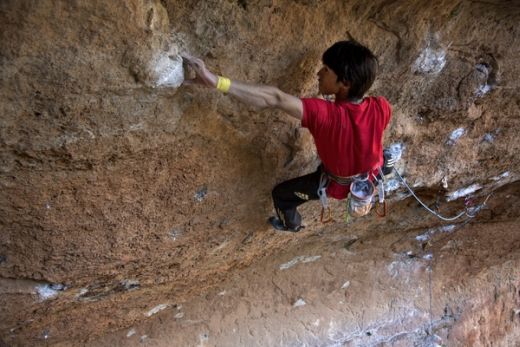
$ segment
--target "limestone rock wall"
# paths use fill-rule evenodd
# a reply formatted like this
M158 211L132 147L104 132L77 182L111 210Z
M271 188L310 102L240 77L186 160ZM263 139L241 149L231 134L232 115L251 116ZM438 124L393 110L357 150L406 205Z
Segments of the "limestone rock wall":
M462 207L460 196L494 190L518 180L520 143L515 136L519 128L518 59L520 7L516 1L214 1L191 2L142 0L114 1L7 1L0 1L0 243L0 339L11 345L83 340L145 320L150 309L167 301L170 306L207 293L213 286L240 274L243 269L304 243L308 235L279 235L266 228L265 219L271 213L270 190L276 182L312 170L317 162L310 135L280 112L252 110L221 94L200 88L169 86L163 60L185 52L202 57L213 71L240 80L276 85L285 91L304 96L315 96L321 52L336 40L353 38L369 46L379 56L381 73L370 93L384 95L393 103L394 114L385 142L400 144L404 151L399 170L432 201L454 200L453 208ZM305 210L309 233L323 233L323 227L316 222L318 206L312 205ZM385 227L397 233L407 228L403 224L390 223ZM348 233L371 231L357 222ZM340 221L329 232L345 232ZM419 225L426 228L435 222L427 218ZM490 221L504 214L503 210L487 217ZM384 225L367 223L378 229Z

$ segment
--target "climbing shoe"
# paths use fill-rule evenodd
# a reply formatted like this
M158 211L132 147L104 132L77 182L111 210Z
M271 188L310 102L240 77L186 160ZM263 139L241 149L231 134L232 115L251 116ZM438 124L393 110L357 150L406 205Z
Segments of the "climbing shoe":
M388 147L383 150L384 163L382 169L383 173L385 176L393 172L394 167L396 163L400 160L401 156L401 147L397 146L392 146Z
M289 228L283 225L283 224L280 219L274 216L273 216L269 218L268 221L274 229L281 231L299 232L300 231L305 227L301 225L294 228Z

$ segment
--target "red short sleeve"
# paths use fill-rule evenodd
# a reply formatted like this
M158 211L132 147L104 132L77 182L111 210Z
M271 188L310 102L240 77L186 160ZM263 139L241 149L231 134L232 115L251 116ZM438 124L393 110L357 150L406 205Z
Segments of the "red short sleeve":
M390 104L387 99L381 96L377 98L381 107L383 112L382 112L384 120L384 128L386 128L389 123L391 119L392 112L392 108Z
M314 98L302 98L303 109L302 126L309 129L312 135L318 131L318 130L329 123L329 105L331 102L322 99Z

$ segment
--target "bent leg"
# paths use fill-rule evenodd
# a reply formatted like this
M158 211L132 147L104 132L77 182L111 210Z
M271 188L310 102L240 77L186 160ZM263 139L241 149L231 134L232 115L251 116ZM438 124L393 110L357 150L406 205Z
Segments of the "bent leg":
M278 217L285 227L292 229L298 228L301 224L301 216L297 210L297 207L307 201L319 199L317 192L319 185L321 173L320 168L316 172L286 181L279 184L273 189L272 194L274 206Z

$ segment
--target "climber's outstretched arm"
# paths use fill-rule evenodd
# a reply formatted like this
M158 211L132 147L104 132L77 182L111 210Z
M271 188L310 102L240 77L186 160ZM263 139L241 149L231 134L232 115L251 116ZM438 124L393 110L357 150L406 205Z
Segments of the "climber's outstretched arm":
M303 106L301 100L296 97L283 92L276 87L250 84L237 81L232 81L227 92L232 95L240 101L251 106L262 108L276 108L284 111L294 118L301 119L303 115ZM183 55L183 58L192 69L196 72L196 79L185 81L185 84L194 84L194 83L216 88L218 83L219 77L208 70L202 60L188 55Z

